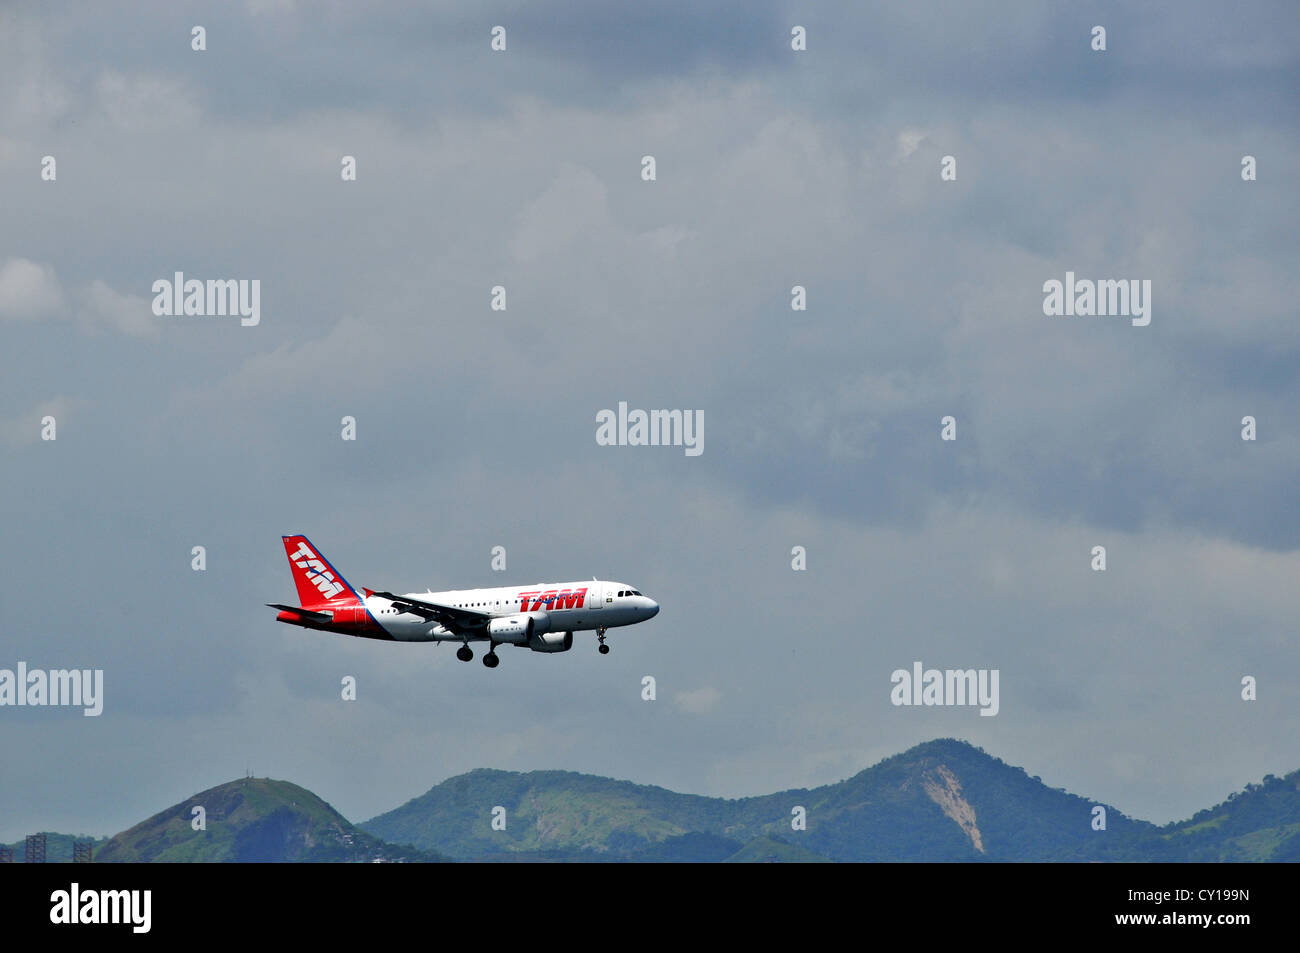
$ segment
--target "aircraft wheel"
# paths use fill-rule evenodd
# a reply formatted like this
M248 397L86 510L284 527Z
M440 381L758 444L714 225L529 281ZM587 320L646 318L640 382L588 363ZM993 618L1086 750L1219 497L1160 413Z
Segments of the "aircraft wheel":
M598 648L599 653L603 655L608 654L610 650L608 645L601 643Z
M468 662L472 660L474 656L472 651L468 645L463 645L459 650L458 648L456 655L459 660L463 662Z
M499 663L499 656L497 656L495 652L490 652L483 657L483 664L489 668L495 668Z

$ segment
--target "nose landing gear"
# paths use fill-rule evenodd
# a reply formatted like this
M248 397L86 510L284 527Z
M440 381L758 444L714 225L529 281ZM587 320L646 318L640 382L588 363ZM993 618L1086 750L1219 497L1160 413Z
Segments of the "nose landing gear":
M597 632L599 643L598 650L600 654L604 655L608 654L610 650L609 646L605 642L605 627L598 627Z

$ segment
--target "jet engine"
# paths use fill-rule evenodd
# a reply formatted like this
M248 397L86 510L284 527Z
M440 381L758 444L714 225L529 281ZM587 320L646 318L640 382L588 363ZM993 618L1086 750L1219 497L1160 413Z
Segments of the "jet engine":
M543 612L528 612L493 619L488 623L487 634L494 642L517 644L531 644L532 640L549 632L550 622L549 616ZM561 651L562 649L542 649L539 651Z
M573 647L573 634L569 631L565 632L551 632L539 635L534 635L528 642L529 648L535 652L552 653L567 651Z

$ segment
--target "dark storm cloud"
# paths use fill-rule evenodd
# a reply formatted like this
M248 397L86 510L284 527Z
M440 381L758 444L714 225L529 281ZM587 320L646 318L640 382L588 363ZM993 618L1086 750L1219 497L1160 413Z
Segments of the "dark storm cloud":
M728 5L383 5L264 3L244 6L55 7L4 15L0 43L0 328L10 357L0 383L1 508L10 599L0 604L5 662L104 667L107 699L101 719L23 717L0 737L0 758L38 766L0 804L11 837L35 828L115 830L249 766L311 786L355 819L382 811L452 773L479 766L575 768L710 793L752 793L833 780L925 737L959 733L1048 780L1158 820L1189 813L1300 757L1284 714L1293 681L1297 512L1288 502L1300 465L1295 426L1296 22L1286 6L959 7ZM507 546L510 580L615 575L655 595L665 611L602 659L582 643L570 656L509 655L493 674L431 646L378 646L277 627L262 604L292 598L278 535L306 531L354 584L409 589L494 584L489 547ZM995 720L895 710L887 702L889 672L914 660L1004 668L1006 703ZM153 318L150 283L175 272L261 279L263 323ZM1154 280L1153 323L1044 317L1041 284L1065 273ZM596 447L595 413L618 403L705 410L705 454ZM1276 679L1249 712L1234 692L1243 671ZM341 675L357 675L362 699L351 708L337 698ZM492 56L487 29L507 24L511 51ZM809 53L788 52L791 24L809 27ZM1097 542L1112 550L1107 575L1086 569ZM658 708L639 700L643 674L660 678ZM69 792L60 773L71 762L94 782ZM1109 52L1087 50L1094 22L1108 25ZM1260 182L1239 180L1244 153L1260 156ZM37 180L42 155L58 156L57 184ZM509 311L488 310L488 288L508 286ZM341 155L358 156L359 181L339 182ZM959 157L958 182L938 182L944 154ZM1258 443L1238 439L1243 414L1260 419ZM208 53L188 49L192 24L208 27ZM809 572L790 572L792 545L808 546ZM45 413L60 420L56 443L36 438ZM660 160L655 184L638 179L644 153ZM809 311L789 310L792 285L808 287ZM1211 744L1229 753L1208 765L1187 753ZM360 440L339 440L342 415L357 417ZM937 439L945 414L958 418L958 442ZM190 572L193 545L208 547L208 572Z

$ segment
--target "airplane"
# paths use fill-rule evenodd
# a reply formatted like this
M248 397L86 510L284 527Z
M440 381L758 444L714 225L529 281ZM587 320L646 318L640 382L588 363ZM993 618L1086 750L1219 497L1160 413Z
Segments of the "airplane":
M595 630L601 655L609 654L605 631L654 618L660 605L628 584L600 580L452 591L398 594L364 588L358 593L304 535L281 536L301 605L266 604L278 611L278 622L358 637L405 642L462 642L456 657L466 663L475 657L469 642L488 641L490 650L482 657L484 665L493 669L500 663L495 648L502 644L525 646L536 652L553 653L571 650L574 631Z

